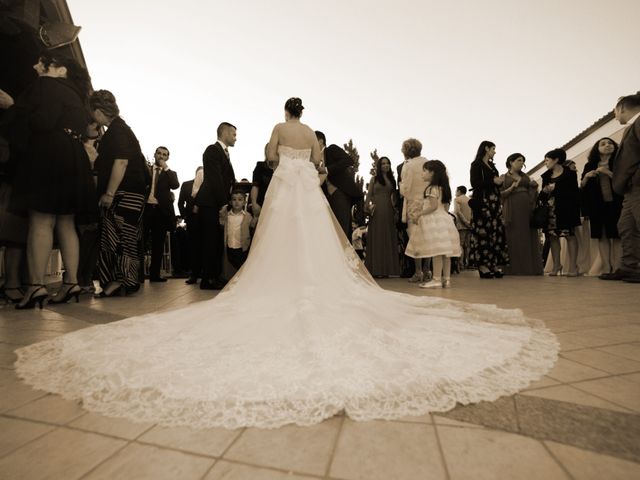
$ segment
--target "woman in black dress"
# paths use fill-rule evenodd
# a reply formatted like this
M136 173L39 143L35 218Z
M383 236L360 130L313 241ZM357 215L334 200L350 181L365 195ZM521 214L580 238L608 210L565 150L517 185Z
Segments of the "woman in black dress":
M367 237L365 265L371 274L375 277L399 276L401 272L398 251L398 238L395 217L395 204L396 184L388 157L380 157L376 163L376 174L370 181L365 202L370 214Z
M90 84L88 73L74 59L46 54L41 56L34 68L39 76L32 86L16 102L15 108L19 110L19 118L24 118L29 140L26 155L17 168L15 188L11 202L13 211L29 215L29 231L27 241L27 255L30 283L21 302L15 307L19 309L33 308L37 302L42 308L42 302L48 295L44 282L45 271L53 244L53 233L55 228L65 268L62 286L50 303L64 303L74 296L77 302L81 290L77 283L79 248L75 219L77 215L90 216L95 207L95 189L90 168L90 162L82 143L90 118L86 105Z
M550 241L550 248L553 261L553 269L550 275L555 277L561 273L562 267L560 260L560 238L564 237L567 243L568 256L570 264L566 276L574 277L578 275L577 263L578 247L577 241L573 229L581 224L580 215L580 192L578 186L577 175L575 171L564 166L566 159L566 152L561 149L554 149L546 154L544 160L547 171L542 176L542 187L541 198L549 206L549 221L547 227L543 230Z
M137 291L139 287L140 243L142 232L142 219L147 187L150 182L150 176L138 140L130 128L119 115L119 109L113 94L106 90L99 90L92 94L89 101L93 117L99 125L107 127L107 131L102 138L98 148L98 156L94 167L97 173L97 193L99 197L100 215L100 250L98 258L98 274L103 291L101 296L110 297L118 293Z
M489 141L482 141L478 149L475 160L471 163L470 177L473 193L469 204L473 211L470 259L477 267L481 278L502 278L503 274L501 268L509 262L505 235L502 217L502 208L500 188L504 180L499 174L493 162L496 149L494 143Z
M618 149L617 143L610 138L606 137L597 141L592 147L582 174L580 186L582 190L583 208L585 214L589 217L591 238L598 240L603 273L610 273L618 267L621 250L617 223L621 213L623 197L615 193L612 186L613 168L613 162Z

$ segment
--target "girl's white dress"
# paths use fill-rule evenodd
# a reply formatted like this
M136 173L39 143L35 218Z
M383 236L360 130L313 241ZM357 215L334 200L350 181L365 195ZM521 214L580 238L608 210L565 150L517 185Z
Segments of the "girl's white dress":
M455 225L453 217L447 211L444 204L441 201L442 195L442 191L441 187L428 187L425 191L425 198L424 203L426 203L428 198L432 198L436 200L438 205L436 210L428 214L420 216L418 222L418 228L413 230L405 251L406 255L415 258L425 258L443 255L447 257L459 257L461 253L460 237Z
M214 298L171 311L158 312L77 331L17 350L16 373L34 387L81 401L85 409L134 421L195 427L276 427L290 423L305 425L317 423L342 411L355 420L390 419L452 409L455 405L494 399L519 391L549 371L556 361L558 346L555 336L538 321L526 318L521 311L385 291L371 277L340 229L320 188L316 170L310 161L310 151L279 147L280 162L267 193L249 257L227 287Z

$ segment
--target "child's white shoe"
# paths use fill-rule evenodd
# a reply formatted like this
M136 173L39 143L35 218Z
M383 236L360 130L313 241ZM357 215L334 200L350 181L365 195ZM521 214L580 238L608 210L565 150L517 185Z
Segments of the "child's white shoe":
M438 280L434 279L428 282L420 283L419 286L420 288L431 289L438 288L442 288L443 286L441 280Z

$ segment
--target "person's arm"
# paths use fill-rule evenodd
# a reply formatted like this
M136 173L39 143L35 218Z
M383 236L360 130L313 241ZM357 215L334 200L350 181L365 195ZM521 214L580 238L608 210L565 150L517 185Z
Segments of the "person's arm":
M590 179L596 177L598 174L596 170L592 169L588 170L590 168L588 163L585 166L581 177L580 188L584 188L588 183Z
M266 152L267 160L272 161L278 161L279 159L277 149L279 142L279 129L280 125L279 124L274 127L271 135L267 148Z
M168 169L164 171L167 176L170 190L171 189L176 189L180 187L180 185L177 174L175 171Z
M354 165L354 163L350 156L342 149L336 145L333 144L326 147L325 152L326 158L331 158L331 163L327 167L331 176L345 171Z
M257 199L258 197L259 190L257 186L253 185L250 191L250 195L252 210L256 218L260 215L261 207L258 203Z
M436 195L430 186L425 193L425 198L420 215L425 215L429 214L433 212L437 209L439 199L437 195Z
M314 132L311 130L312 143L311 160L313 164L317 167L322 163L323 157L319 144L318 140ZM326 173L326 165L324 171L319 173Z
M114 196L125 174L128 163L128 159L116 159L113 164L106 192L101 197L99 200L99 206L110 207L113 201Z
M470 181L473 192L474 197L475 197L483 193L485 189L485 185L483 175L483 168L480 162L472 162L470 170Z
M640 166L640 119L636 119L633 125L629 126L630 131L624 133L620 148L615 160L612 182L613 190L620 195L624 195L629 182L634 175L636 175Z
M454 212L453 212L456 217L460 222L462 226L466 228L470 225L470 221L466 218L462 211L460 204L460 200L458 198L454 198L453 202L454 208Z
M186 191L188 190L189 183L185 182L181 187L179 194L178 203L178 208L181 216L184 218L186 217L186 205L188 196L190 196L190 192Z
M14 101L13 97L6 92L4 90L0 89L0 108L3 109L7 109L14 105Z
M412 169L405 162L402 172L402 181L400 184L400 193L402 197L406 198L411 189L412 179Z
M505 174L503 181L503 182L500 187L501 195L502 198L505 198L511 195L512 192L518 187L519 183L519 181L513 181L509 187L505 187L506 183L506 176Z
M207 184L215 202L215 205L220 207L227 204L228 198L228 185L224 184L222 172L222 165L223 159L219 157L224 155L221 149L217 147L217 143L208 147L203 154L204 180Z

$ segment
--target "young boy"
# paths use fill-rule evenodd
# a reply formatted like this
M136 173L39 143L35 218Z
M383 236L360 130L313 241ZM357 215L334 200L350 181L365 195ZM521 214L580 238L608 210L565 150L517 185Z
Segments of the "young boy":
M230 205L224 206L219 213L219 220L221 225L224 226L224 240L226 256L225 268L229 264L236 270L242 266L247 257L251 239L250 232L250 228L253 222L253 217L245 210L246 202L246 196L244 192L238 190L234 190L231 195Z

